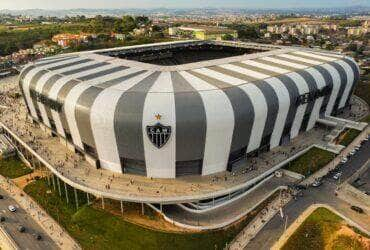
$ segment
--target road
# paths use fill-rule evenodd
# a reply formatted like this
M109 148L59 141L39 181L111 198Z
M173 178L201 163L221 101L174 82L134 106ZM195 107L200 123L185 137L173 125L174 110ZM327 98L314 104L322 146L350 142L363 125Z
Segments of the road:
M338 185L347 179L353 174L362 166L363 166L370 157L370 143L368 140L355 155L351 157L347 163L340 166L340 170L343 174L340 180L336 181L330 176L326 177L323 182L323 185L317 188L311 187L304 191L304 196L290 202L283 209L285 216L287 216L287 228L299 217L299 215L311 205L317 203L322 203L330 205L340 213L354 221L361 226L369 230L370 224L370 215L362 215L357 213L350 209L350 204L349 204L335 196L335 190ZM249 243L245 249L270 249L279 238L280 238L284 231L285 219L281 218L279 214L277 214L269 221L250 243Z
M14 240L20 249L40 250L51 249L59 249L55 243L51 239L37 223L10 197L6 195L6 192L0 188L0 193L5 198L0 200L0 215L5 217L5 221L0 223L7 232ZM11 212L7 209L9 205L13 205L17 208L17 212ZM24 233L20 233L17 229L19 225L23 225L26 229ZM43 237L40 241L35 239L35 234L39 234Z
M271 195L271 192L282 186L286 186L295 182L297 180L287 176L281 178L273 177L255 188L252 192L244 194L237 199L229 203L202 213L200 214L185 210L177 205L168 205L163 207L165 215L175 221L188 225L198 227L200 226L206 228L218 228L232 223L240 218L257 205L260 201L264 200Z

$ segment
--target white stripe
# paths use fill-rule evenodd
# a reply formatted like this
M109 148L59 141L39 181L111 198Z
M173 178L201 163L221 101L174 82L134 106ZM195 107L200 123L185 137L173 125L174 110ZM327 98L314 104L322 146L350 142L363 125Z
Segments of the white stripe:
M151 88L147 95L144 103L142 128L147 177L164 178L176 178L176 121L175 100L170 72L163 72L158 78ZM158 122L165 126L171 126L171 135L167 143L160 149L154 146L147 135L146 126L150 125L154 125ZM162 116L160 122L155 119L155 114L159 114Z
M257 79L264 79L270 77L270 75L263 74L252 70L247 69L234 65L228 64L224 64L226 65L220 65L220 67L233 71L237 72L244 75L250 76Z
M247 149L247 153L259 148L262 138L264 129L266 122L268 109L266 101L264 96L261 90L253 84L245 84L239 87L249 96L252 103L255 115L251 133L251 135Z
M309 53L301 51L294 51L293 53L298 55L302 55L305 56L319 59L327 61L333 61L336 59L334 58L333 58L321 55L317 55L312 53Z
M33 77L39 72L43 70L45 70L52 67L62 65L66 63L66 61L69 62L79 61L82 59L79 58L75 59L71 59L61 62L51 63L47 65L43 66L40 66L33 69L29 72L26 75L23 81L23 87L25 98L26 103L27 101L27 106L29 107L31 115L35 118L37 118L37 114L30 95L30 84Z
M343 108L345 105L348 98L350 94L350 91L354 83L354 73L352 69L346 62L342 61L335 61L340 65L341 65L346 73L347 77L347 82L342 96L340 100L338 108Z
M289 54L279 54L278 56L293 60L294 60L306 63L316 65L322 64L322 62L309 59L303 58L298 56L294 56Z
M249 65L263 69L264 69L280 74L285 74L291 72L291 71L281 68L273 66L263 63L258 62L251 60L248 60L240 62L247 65Z
M271 135L270 145L270 149L280 145L280 142L281 138L285 125L290 105L290 98L288 89L285 86L278 78L270 78L265 80L274 90L278 98L279 102L279 108L278 112L273 131ZM295 103L291 104L295 106Z
M200 69L196 69L192 71L199 73L200 73L209 77L215 78L216 79L227 83L233 85L239 85L245 83L246 81L227 75L223 74L213 70L206 68L202 68Z
M307 107L307 103L302 105L298 106L293 123L290 134L291 139L297 136L301 127L305 112ZM287 76L291 78L295 83L298 89L300 95L304 94L309 93L309 89L307 84L303 77L302 77L298 74L294 72L293 73L289 73Z
M330 116L332 113L340 88L341 83L340 76L336 69L332 66L328 64L323 64L322 67L328 71L332 78L333 82L333 87L326 109L325 114L326 116Z
M76 117L76 108L77 102L82 93L86 90L92 86L112 80L138 71L139 70L126 69L121 71L102 76L82 83L77 85L72 88L66 97L64 105L64 109L66 117L72 138L74 144L78 146L79 148L83 149L83 144L80 133L78 127Z
M205 147L204 154L202 175L207 175L227 170L227 166L231 145L234 126L234 115L232 106L228 98L224 92L220 90L204 91L200 91L198 90L210 89L215 89L210 84L186 72L180 72L181 75L191 84L193 88L197 89L203 101L206 115L207 127Z
M324 95L323 97L317 98L315 101L309 120L308 125L306 130L309 130L313 128L316 122L319 118L320 112L321 107L324 100ZM325 80L319 71L313 68L309 68L305 70L312 75L315 80L318 88L319 90L324 88L326 85Z
M103 169L107 169L116 172L122 172L122 171L115 133L114 124L114 117L116 106L123 93L154 72L147 72L129 79L117 85L104 89L96 98L91 108L90 119L91 126L93 133L97 151L101 166Z
M287 66L298 69L304 69L308 67L304 65L303 65L290 62L275 58L269 57L265 57L261 58L261 59L275 63Z

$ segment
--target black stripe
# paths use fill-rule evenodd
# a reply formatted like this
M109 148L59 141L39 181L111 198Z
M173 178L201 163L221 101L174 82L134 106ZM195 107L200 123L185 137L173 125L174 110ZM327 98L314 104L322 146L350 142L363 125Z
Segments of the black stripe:
M347 75L345 71L342 66L335 62L334 62L327 63L332 66L336 69L340 76L340 87L333 109L333 114L336 114L338 111L339 104L344 92L345 88L347 84Z
M67 71L63 72L62 74L67 76L70 75L76 74L82 72L94 69L104 66L108 65L108 63L103 62L99 62L101 63L98 63L81 67L76 69L74 69Z
M298 106L296 103L296 101L299 95L299 91L297 87L295 82L289 77L286 75L280 75L275 78L277 78L284 84L287 89L289 93L290 99L290 104L289 109L285 123L283 132L280 143L282 143L283 138L287 138L290 139L290 133L296 114Z
M145 161L142 126L143 110L146 97L149 90L159 76L161 72L154 72L127 91L122 94L117 104L114 117L114 126L118 150L120 157L123 158Z
M47 68L51 71L58 70L69 67L77 65L88 62L93 61L90 59L81 59L83 60L71 62L64 64L56 66L49 68Z
M279 109L279 100L277 95L274 90L267 82L263 81L259 81L254 83L256 87L260 89L264 96L267 104L268 109L267 116L268 117L266 121L263 133L261 146L265 146L270 144L272 132L273 132L278 113Z
M348 97L345 103L345 106L348 106L352 95L353 95L354 90L359 81L360 77L360 73L356 65L353 61L346 58L344 58L343 61L345 61L351 68L354 74L354 81L349 93Z
M203 102L199 92L195 89L177 72L171 72L171 77L174 91L176 115L176 162L193 161L198 161L203 162L207 129L206 114ZM176 168L176 175L181 175L178 172L179 168ZM200 174L203 171L202 166L199 168Z
M311 74L304 70L303 70L295 72L298 73L305 81L309 89L309 93L315 93L318 89L317 85L315 80ZM313 110L314 105L316 101L316 99L314 98L308 102L307 105L302 123L301 124L299 131L306 131L307 129L309 120Z
M319 72L323 77L325 81L326 86L329 86L330 90L328 94L326 95L325 95L322 106L320 110L320 118L322 118L325 114L330 98L331 95L333 91L333 79L330 73L323 67L318 65L313 67L314 68L319 71Z

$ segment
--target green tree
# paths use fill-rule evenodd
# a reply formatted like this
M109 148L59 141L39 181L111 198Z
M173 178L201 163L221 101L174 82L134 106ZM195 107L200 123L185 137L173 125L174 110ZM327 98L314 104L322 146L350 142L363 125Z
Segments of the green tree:
M122 21L122 33L127 34L131 32L137 27L137 23L136 23L134 18L131 16L125 15L127 16L123 16Z

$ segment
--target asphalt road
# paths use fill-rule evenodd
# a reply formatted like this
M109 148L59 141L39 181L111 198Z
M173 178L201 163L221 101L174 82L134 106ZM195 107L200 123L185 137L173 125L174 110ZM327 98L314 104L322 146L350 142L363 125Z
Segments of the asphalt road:
M59 249L55 243L51 239L38 224L34 221L32 217L26 213L26 211L19 207L19 206L11 197L7 196L4 190L0 189L0 193L5 198L0 200L0 215L5 217L5 221L0 223L7 232L13 239L19 247L21 249L39 250ZM13 205L17 208L17 212L11 212L7 209L9 205ZM26 230L22 233L18 231L19 225L23 225ZM41 240L35 240L35 234L40 234L42 238Z
M283 210L286 217L288 218L281 218L279 213L274 216L247 246L246 249L270 249L281 236L283 234L285 226L285 221L287 221L287 228L296 220L299 215L311 205L317 203L325 203L335 208L339 212L364 227L369 227L369 215L362 215L357 213L350 209L350 204L349 204L338 198L334 195L337 185L344 181L358 170L362 166L363 166L370 157L370 143L368 140L355 155L351 157L347 163L340 165L338 171L342 172L341 180L335 181L330 174L323 180L323 184L318 187L309 187L303 191L303 197L299 197L297 200L293 200L286 205Z

